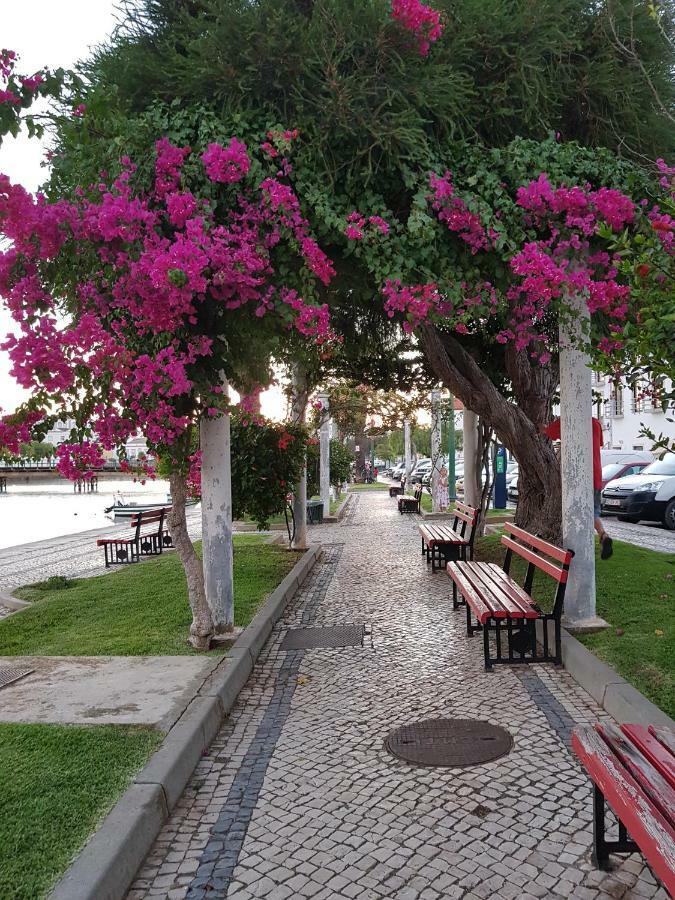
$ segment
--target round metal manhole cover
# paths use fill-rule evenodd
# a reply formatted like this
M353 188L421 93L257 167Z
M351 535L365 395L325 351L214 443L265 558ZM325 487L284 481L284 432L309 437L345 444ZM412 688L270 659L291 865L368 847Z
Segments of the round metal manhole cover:
M505 729L481 720L447 719L430 719L402 726L392 731L385 740L385 747L391 754L408 762L422 766L434 766L461 767L489 762L509 753L513 745L512 737Z

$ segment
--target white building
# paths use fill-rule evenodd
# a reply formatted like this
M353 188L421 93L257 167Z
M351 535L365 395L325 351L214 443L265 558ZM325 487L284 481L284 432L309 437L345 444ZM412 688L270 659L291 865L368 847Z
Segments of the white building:
M595 403L594 410L603 427L603 442L606 449L632 450L651 450L652 442L640 433L644 426L658 438L662 434L675 442L675 407L671 405L665 413L658 398L658 385L652 394L646 393L643 386L634 389L623 383L618 387L605 375L593 373L592 382ZM669 382L663 381L663 388L668 391L671 387Z
M68 439L72 430L75 426L75 421L69 419L65 421L56 421L53 428L45 435L45 442L51 444L56 447Z

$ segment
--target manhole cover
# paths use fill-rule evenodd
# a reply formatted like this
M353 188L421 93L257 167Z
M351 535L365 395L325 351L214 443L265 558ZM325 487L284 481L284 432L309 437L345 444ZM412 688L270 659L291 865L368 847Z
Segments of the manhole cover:
M459 767L480 764L494 760L510 752L513 742L511 735L505 730L486 721L455 719L431 719L403 726L392 731L385 740L385 747L393 755L416 765Z
M282 651L289 650L321 648L342 648L356 646L362 646L366 627L362 624L353 624L351 625L315 627L292 629L288 630L280 648Z
M0 667L0 688L10 684L32 673L35 669L26 669L16 668Z

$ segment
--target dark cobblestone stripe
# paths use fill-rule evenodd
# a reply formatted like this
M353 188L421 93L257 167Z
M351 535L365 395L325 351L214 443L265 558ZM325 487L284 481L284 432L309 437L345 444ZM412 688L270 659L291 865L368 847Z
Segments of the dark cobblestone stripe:
M187 894L188 900L222 900L226 897L264 781L266 771L289 713L305 651L294 651L283 654L283 660L276 675L273 695L266 709L261 722L240 766L200 859L200 863ZM344 546L340 544L325 549L320 567L315 571L302 614L302 624L310 624L320 603L325 599Z
M538 675L533 671L517 671L517 676L535 704L543 713L547 721L569 751L571 746L571 733L576 723L561 703L549 689Z

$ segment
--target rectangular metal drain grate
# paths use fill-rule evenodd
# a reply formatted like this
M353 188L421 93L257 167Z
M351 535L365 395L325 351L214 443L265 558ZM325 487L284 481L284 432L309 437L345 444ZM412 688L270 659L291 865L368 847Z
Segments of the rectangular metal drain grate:
M288 630L280 647L281 651L318 648L343 648L363 645L366 628L364 624L353 624L349 625L297 628Z
M32 673L35 669L24 669L18 668L0 667L0 688L8 685Z

